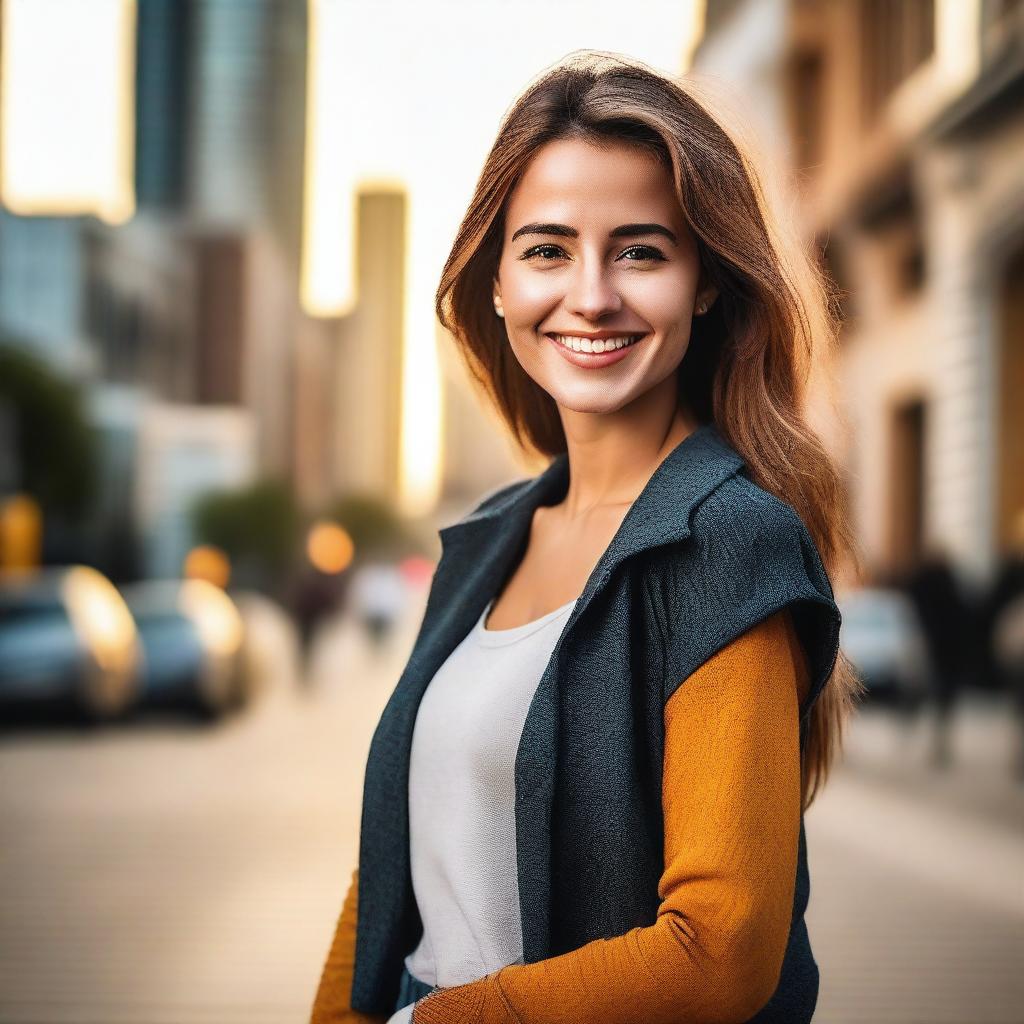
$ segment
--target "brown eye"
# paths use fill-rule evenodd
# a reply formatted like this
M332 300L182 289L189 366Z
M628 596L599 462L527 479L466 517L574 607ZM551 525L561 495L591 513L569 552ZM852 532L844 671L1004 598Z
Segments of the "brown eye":
M633 246L623 252L620 256L620 258L630 253L640 253L639 259L631 259L630 262L652 259L656 261L664 261L665 257L657 248L649 246Z
M542 244L531 248L524 253L521 258L525 260L530 258L534 255L538 255L543 252L548 252L559 253L563 251L558 246L551 244ZM546 256L542 261L550 261Z

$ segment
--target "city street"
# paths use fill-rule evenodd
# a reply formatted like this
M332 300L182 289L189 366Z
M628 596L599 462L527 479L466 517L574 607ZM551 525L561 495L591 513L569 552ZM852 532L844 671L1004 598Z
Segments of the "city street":
M846 763L806 815L812 894L806 919L823 978L815 1020L831 1024L980 1024L1021 1022L1024 1015L1024 787L1004 777L1012 743L1011 723L1001 709L974 699L962 708L953 736L959 766L945 778L923 768L928 721L905 731L883 715L865 713L853 726Z
M288 682L294 671L282 627L268 622L262 639L281 652L276 685L251 712L222 726L200 727L170 718L87 733L69 727L6 734L0 741L2 843L0 847L0 1021L21 1024L285 1024L305 1021L356 855L361 776L370 734L411 642L411 619L393 652L376 658L346 624L333 629L315 651L314 687L308 694ZM812 890L808 924L823 977L816 1022L1007 1024L1024 1019L1024 805L1020 788L999 779L1013 737L1001 712L983 703L970 705L958 722L953 745L964 764L942 780L919 768L924 723L903 733L886 718L867 716L852 737L850 761L807 815Z
M579 632L558 654L574 685L533 705L515 801L519 864L553 863L552 878L602 879L593 899L573 899L574 927L522 889L525 933L598 935L635 877L659 810L660 701L635 698L643 687L673 689L728 626L794 600L799 641L831 657L836 642L874 695L827 745L832 772L803 818L810 883L806 922L820 978L814 1024L1024 1024L1024 0L684 0L663 4L360 3L322 0L0 0L0 1024L307 1024L359 852L364 774L373 731L408 662L441 556L445 559L418 662L428 674L466 626L467 604L514 581L508 615L547 577L550 597L586 594ZM687 814L687 843L700 847L697 822L749 819L724 763L755 710L729 692L738 720L718 731L707 701L697 730L723 741L707 761L728 814ZM402 785L366 806L366 846L386 864L407 805ZM381 771L405 779L411 718L396 702L398 728L382 735ZM809 1005L815 972L791 957L774 1006ZM697 942L716 945L698 899L700 865L682 873ZM509 776L482 757L466 774L495 807ZM367 870L362 922L390 934L391 920ZM437 701L446 746L468 763L463 721ZM631 1024L647 1024L637 976L620 979ZM745 859L768 865L765 830L746 830ZM499 742L523 707L500 685ZM548 808L544 764L571 781ZM748 899L725 896L731 920L754 920ZM772 952L758 940L742 945L745 970ZM456 817L438 801L430 815L452 840ZM550 1024L547 998L516 1024Z

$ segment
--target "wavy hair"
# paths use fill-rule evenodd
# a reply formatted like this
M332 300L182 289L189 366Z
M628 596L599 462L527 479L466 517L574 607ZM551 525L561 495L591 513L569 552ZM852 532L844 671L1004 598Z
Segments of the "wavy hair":
M630 144L655 155L671 173L678 201L698 245L701 267L719 292L708 313L694 319L689 347L678 369L678 394L700 422L712 422L746 462L750 479L794 508L812 535L831 580L847 562L860 562L844 507L840 471L805 417L807 384L816 360L835 345L838 331L837 302L824 272L793 232L784 232L774 218L749 152L737 144L682 79L671 79L635 60L599 51L576 51L536 79L505 114L444 267L436 295L436 316L453 337L470 373L505 421L521 450L551 457L567 449L555 400L525 373L507 342L504 323L495 313L490 292L502 249L508 198L540 146L567 137L599 145ZM805 811L826 781L841 748L843 728L864 688L842 651L813 708L801 760L801 801Z

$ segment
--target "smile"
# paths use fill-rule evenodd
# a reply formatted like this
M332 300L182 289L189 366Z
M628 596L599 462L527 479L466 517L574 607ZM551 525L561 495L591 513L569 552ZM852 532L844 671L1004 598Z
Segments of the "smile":
M565 359L575 365L586 368L598 368L606 366L625 358L635 346L647 338L650 334L624 334L602 339L592 339L575 336L549 333L545 336Z
M622 348L634 343L642 338L643 334L626 335L603 339L592 340L588 338L582 338L575 336L553 334L549 336L564 346L570 348L575 352L602 353L610 350Z

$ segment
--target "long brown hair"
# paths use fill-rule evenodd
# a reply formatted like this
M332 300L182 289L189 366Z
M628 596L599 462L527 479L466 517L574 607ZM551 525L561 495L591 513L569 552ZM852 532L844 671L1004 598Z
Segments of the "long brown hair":
M507 200L538 148L555 139L575 138L597 144L628 143L654 154L671 173L680 206L697 240L703 270L720 291L708 314L694 319L689 347L678 369L679 396L700 422L712 421L746 463L753 482L791 505L807 525L831 579L847 561L860 563L842 502L840 473L804 415L806 384L818 353L834 345L838 329L836 305L826 277L802 245L775 222L751 159L680 80L670 79L639 62L601 51L575 51L535 80L504 116L442 274L436 295L437 318L453 337L471 374L496 407L522 450L553 456L567 449L556 401L524 372L508 344L503 321L495 314L490 291L502 248ZM823 785L839 752L846 719L863 690L852 666L841 651L831 676L814 705L802 757L802 806L807 809Z

